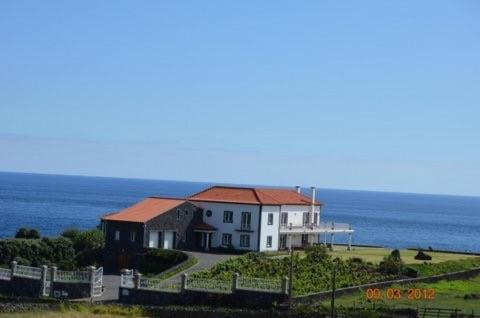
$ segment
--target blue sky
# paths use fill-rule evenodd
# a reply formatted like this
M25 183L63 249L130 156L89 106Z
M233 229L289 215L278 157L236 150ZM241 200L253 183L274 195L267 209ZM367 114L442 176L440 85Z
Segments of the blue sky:
M151 1L15 1L0 1L0 170L258 184L300 185L352 189L480 195L480 3L476 1Z

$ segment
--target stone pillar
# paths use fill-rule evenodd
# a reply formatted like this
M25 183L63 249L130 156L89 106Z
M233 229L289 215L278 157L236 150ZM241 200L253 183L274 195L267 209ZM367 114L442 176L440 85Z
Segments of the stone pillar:
M234 273L232 276L232 293L236 293L234 292L238 289L238 285L239 275L240 277L239 273Z
M41 268L41 284L40 293L40 297L44 296L47 283L48 266L44 265L42 265Z
M13 279L17 266L17 262L16 261L12 261L11 264L11 279Z
M286 295L290 294L289 293L289 280L288 276L285 276L282 280L282 293Z
M52 266L51 269L51 280L52 284L56 279L57 273L57 268L56 266Z
M187 283L188 279L188 275L187 273L183 273L181 276L181 292L184 293L187 289L188 287Z
M140 281L142 274L137 271L134 274L134 287L135 289L139 289L141 288L140 283Z
M95 274L96 268L93 266L89 266L91 267L88 267L90 283L90 297L92 297L94 296L94 292Z

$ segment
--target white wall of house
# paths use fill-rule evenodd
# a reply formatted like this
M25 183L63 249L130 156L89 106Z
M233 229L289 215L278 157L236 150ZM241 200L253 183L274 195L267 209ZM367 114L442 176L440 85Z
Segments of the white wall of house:
M260 240L260 251L274 251L278 250L279 238L280 211L280 206L263 206L262 209L261 225ZM273 214L273 224L271 225L268 224L268 216L270 213ZM272 243L271 247L267 247L267 239L268 235L272 237Z
M258 244L258 237L259 215L260 205L233 204L209 202L195 201L194 204L200 207L204 210L203 215L203 221L217 228L217 232L212 237L212 247L218 247L222 246L222 234L227 233L232 235L232 244L236 249L253 250L257 250ZM242 212L251 212L251 232L241 232L237 231L241 228L241 216ZM240 247L240 235L250 235L250 247ZM224 223L223 221L224 211L233 211L233 223ZM211 217L207 217L207 211L209 210L213 212Z
M311 210L311 206L301 205L282 205L281 208L281 212L287 212L288 214L288 224L292 223L293 226L299 226L303 225L303 213L306 212L310 212ZM315 209L315 213L319 213L320 211L320 207L316 205ZM317 222L320 222L320 214L319 217L319 221Z

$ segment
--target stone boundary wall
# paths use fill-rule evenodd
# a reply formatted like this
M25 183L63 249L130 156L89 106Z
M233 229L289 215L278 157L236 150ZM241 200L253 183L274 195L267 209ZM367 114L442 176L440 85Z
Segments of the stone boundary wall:
M10 271L11 271L9 279L0 279L0 294L17 297L28 297L32 298L49 297L65 299L78 299L92 297L95 271L94 267L89 267L89 282L85 281L68 281L57 279L57 268L54 266L50 268L46 266L41 266L41 277L36 277L23 274L17 274L16 270L17 266L17 262L12 262ZM32 270L39 270L33 267L28 267Z
M369 288L385 288L396 284L403 285L413 283L433 283L442 280L447 280L466 279L471 278L480 274L480 268L474 268L474 269L432 276L397 280L380 282L367 284L344 288L336 289L335 295L337 296L350 295ZM292 299L295 303L306 304L310 304L327 299L331 298L332 290L301 296L292 297Z
M281 303L288 299L288 296L284 294L245 290L237 290L233 293L218 293L207 291L186 290L179 293L145 289L139 289L120 287L119 292L119 302L127 304L150 305L156 306L179 305L196 305L218 307L253 308L271 308L273 303Z

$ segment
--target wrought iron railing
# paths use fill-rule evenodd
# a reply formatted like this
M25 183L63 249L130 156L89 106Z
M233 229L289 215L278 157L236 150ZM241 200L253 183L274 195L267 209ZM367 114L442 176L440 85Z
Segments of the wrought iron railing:
M181 289L181 282L177 279L172 279L166 280L150 278L140 278L139 283L139 287L143 289L149 289L166 291L170 291L179 292Z
M87 283L90 282L90 275L88 271L69 271L57 270L56 274L55 281L64 282L83 282Z
M237 288L240 289L258 290L265 291L282 292L282 281L280 280L265 279L240 276L238 279L238 283Z
M14 276L25 277L27 278L40 279L41 277L42 270L39 268L27 266L20 265L16 265L14 271Z
M189 277L187 281L187 289L194 290L201 290L226 293L232 293L232 281L226 281L215 279L209 279L193 277Z
M0 268L0 279L3 280L11 280L11 271L10 269Z
M99 267L94 273L93 286L93 295L91 296L97 297L102 295L103 291L103 267Z

